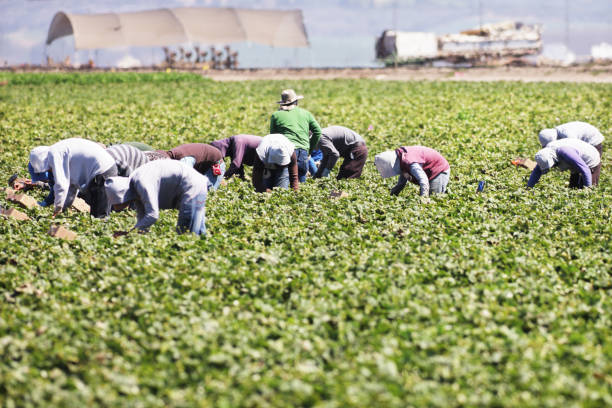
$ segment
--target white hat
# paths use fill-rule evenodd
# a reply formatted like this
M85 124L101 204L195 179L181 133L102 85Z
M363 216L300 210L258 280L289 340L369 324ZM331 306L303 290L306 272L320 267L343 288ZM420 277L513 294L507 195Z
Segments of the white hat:
M557 130L554 128L550 129L544 129L540 131L538 137L542 147L546 147L550 142L557 140L558 136Z
M294 144L281 134L271 134L262 138L262 141L256 149L256 152L262 162L266 165L272 164L280 166L285 166L289 164L291 159L291 156L294 152L295 148Z
M557 162L557 158L555 150L551 148L546 147L537 152L535 156L535 161L537 162L538 166L543 173L548 172Z
M48 159L48 155L50 148L49 146L39 146L31 150L29 159L32 167L35 173L39 173L44 172L50 169L50 165Z
M111 177L105 180L105 188L108 201L111 205L122 204L133 200L133 195L130 191L130 179L127 177L115 176L117 177Z
M400 162L395 151L391 150L380 153L375 156L375 165L382 178L387 178L399 175L401 171L400 170Z

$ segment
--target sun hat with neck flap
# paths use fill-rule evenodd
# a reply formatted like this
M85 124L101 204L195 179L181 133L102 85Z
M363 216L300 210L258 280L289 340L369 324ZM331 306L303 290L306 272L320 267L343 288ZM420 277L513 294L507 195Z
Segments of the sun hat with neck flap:
M133 200L134 196L130 190L130 179L127 177L116 176L106 179L105 184L105 188L108 201L112 205L116 205L125 203Z

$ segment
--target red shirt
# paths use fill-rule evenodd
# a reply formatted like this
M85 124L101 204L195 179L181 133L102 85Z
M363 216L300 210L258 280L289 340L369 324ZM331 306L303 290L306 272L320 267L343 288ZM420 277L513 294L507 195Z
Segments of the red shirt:
M395 150L400 160L400 169L404 175L410 175L410 165L414 163L420 164L427 176L428 180L432 180L441 173L450 169L450 166L446 159L439 153L435 150L424 146L403 146ZM412 177L408 177L409 181L416 182Z

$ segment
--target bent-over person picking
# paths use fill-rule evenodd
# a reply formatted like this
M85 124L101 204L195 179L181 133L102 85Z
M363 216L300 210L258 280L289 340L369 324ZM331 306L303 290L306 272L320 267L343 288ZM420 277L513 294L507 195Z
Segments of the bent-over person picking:
M339 170L337 177L338 180L348 178L360 178L363 168L367 159L368 151L365 141L361 136L351 129L341 126L332 126L321 129L322 134L318 146L324 155L314 178L327 177L339 158L343 157L343 162Z
M398 175L398 183L389 191L393 195L398 195L404 188L408 181L420 186L420 195L426 197L432 194L445 193L450 175L450 166L448 162L440 153L433 149L428 147L415 145L416 146L403 146L393 151L386 151L375 156L375 164L382 178L388 178Z
M108 179L105 184L107 195L114 209L118 211L122 210L133 204L137 214L137 222L131 231L118 231L114 233L115 237L125 235L134 230L145 233L158 220L160 209L178 209L177 232L181 233L189 231L201 236L206 233L205 218L205 207L208 189L211 185L209 179L183 163L171 160L158 160L146 164L140 167L129 177L113 177Z

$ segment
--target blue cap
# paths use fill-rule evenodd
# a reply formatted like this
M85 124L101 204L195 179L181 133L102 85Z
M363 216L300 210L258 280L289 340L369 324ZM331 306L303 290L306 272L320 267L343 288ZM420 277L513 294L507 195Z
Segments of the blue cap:
M50 176L49 171L36 173L33 168L31 164L32 163L28 163L28 170L31 177L32 182L39 182L39 181L43 182L47 182L50 180Z

